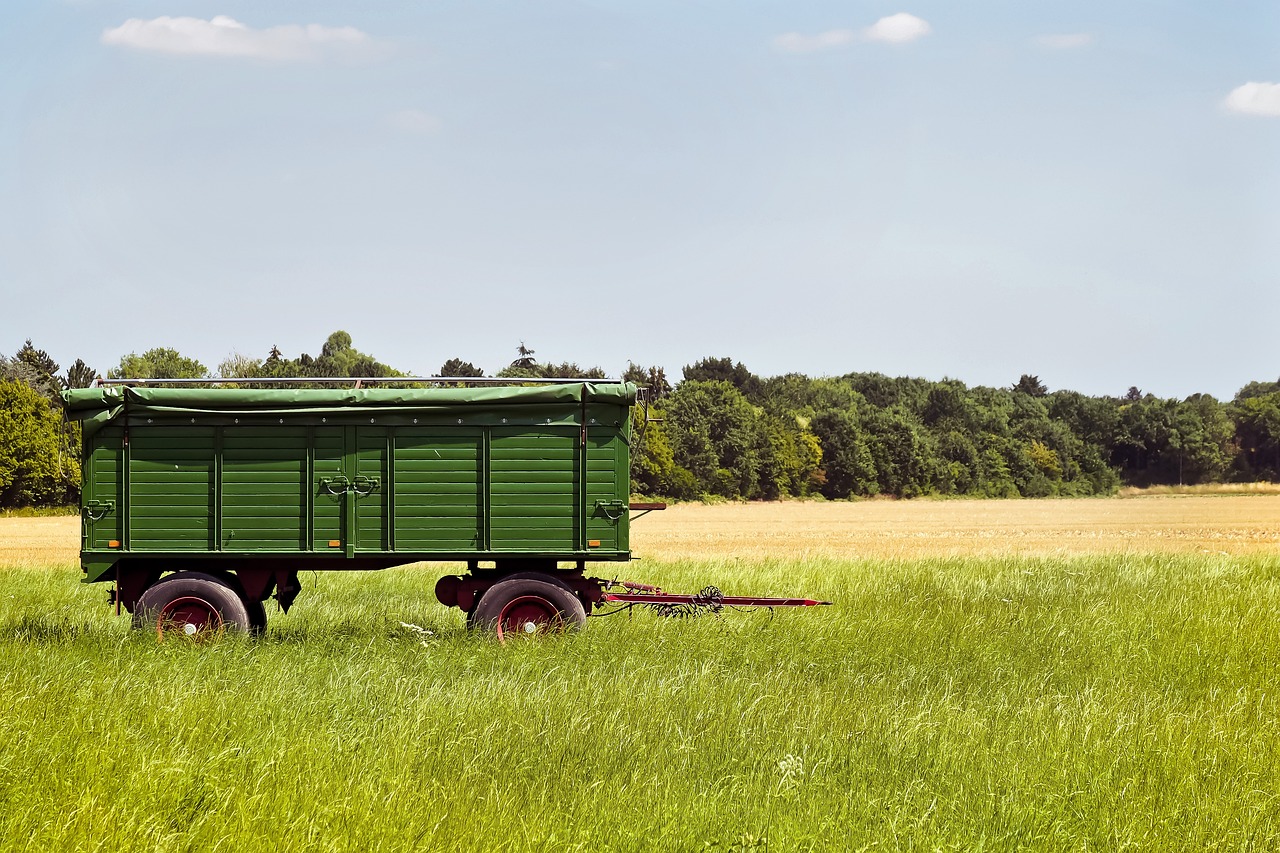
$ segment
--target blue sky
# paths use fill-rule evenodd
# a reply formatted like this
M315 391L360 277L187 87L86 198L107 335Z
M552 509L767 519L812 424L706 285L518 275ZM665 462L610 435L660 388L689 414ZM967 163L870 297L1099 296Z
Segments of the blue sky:
M1132 385L1163 396L1232 395L1245 381L1280 377L1280 5L1273 2L884 3L652 2L247 2L243 0L7 0L0 14L0 351L12 354L28 336L65 366L79 356L103 372L128 351L172 346L212 367L232 353L316 352L330 331L347 329L357 347L403 370L430 375L453 356L496 372L524 340L542 358L620 370L631 360L678 370L703 356L731 356L762 375L875 371L1005 386L1032 372L1050 387L1119 395Z

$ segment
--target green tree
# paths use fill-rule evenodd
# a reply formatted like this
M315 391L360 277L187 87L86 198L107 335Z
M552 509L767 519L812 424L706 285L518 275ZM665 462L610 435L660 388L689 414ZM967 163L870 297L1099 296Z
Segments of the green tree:
M1119 422L1118 413L1119 402L1111 398L1090 397L1075 391L1060 390L1052 393L1046 399L1048 413L1051 418L1061 422L1085 443L1108 452L1116 436Z
M798 372L762 380L757 397L758 401L766 411L779 416L797 416L803 419L810 419L821 411L858 408L864 401L845 379L819 378L810 378Z
M1024 373L1012 387L1012 391L1016 394L1025 394L1029 396L1038 398L1045 397L1048 393L1048 389L1040 380L1038 376Z
M514 363L497 373L498 378L521 379L573 379L596 380L607 378L605 372L599 367L583 368L573 362L565 362L558 364L534 362L527 366L521 366Z
M666 377L664 368L660 366L643 367L632 362L628 362L628 368L623 372L622 381L632 382L646 389L650 401L659 402L671 393L672 389Z
M59 505L74 502L78 497L80 474L77 451L71 444L59 410L26 382L0 378L0 507Z
M208 369L197 360L182 356L177 350L169 348L154 348L139 355L132 352L122 358L119 365L107 373L110 379L195 379L208 378Z
M522 340L517 348L518 356L508 367L523 370L533 370L537 365L536 359L532 358L535 354L535 350L527 347Z
M322 347L319 356L306 368L311 371L305 375L336 378L343 377L372 378L399 376L403 374L387 365L380 362L372 356L355 349L349 333L339 330L331 334Z
M249 379L258 378L266 375L266 370L262 362L250 356L239 353L233 353L219 364L217 374L221 379Z
M861 424L868 450L875 466L878 493L906 497L914 497L933 491L937 459L933 439L918 421L897 406L887 409L867 409L862 413Z
M1243 396L1237 395L1230 408L1230 415L1235 425L1235 432L1241 453L1240 460L1244 476L1254 479L1280 480L1280 390Z
M286 359L278 347L273 346L268 356L260 365L260 376L264 378L374 378L403 376L403 373L354 348L350 333L340 330L331 334L322 346L319 355L314 357L304 352L295 359ZM323 387L323 383L316 383L311 387Z
M438 375L442 377L483 377L484 373L483 369L477 367L470 362L457 358L451 358L443 363L439 371Z
M33 387L48 399L57 400L65 385L62 379L58 375L59 366L44 350L36 349L28 337L21 349L14 355L14 360L28 366L36 378Z
M1257 381L1249 382L1239 390L1235 396L1234 401L1239 402L1250 398L1266 396L1280 391L1280 379L1275 382Z
M957 430L948 430L937 437L938 473L935 483L937 490L945 494L985 494L981 487L985 483L983 457L970 434Z
M917 417L921 417L926 407L929 393L937 384L924 379L909 377L889 377L879 373L852 373L844 376L844 381L871 405L881 409L897 406Z
M67 370L64 381L67 388L84 388L92 386L97 378L96 372L81 359L77 359Z
M583 369L573 362L563 362L557 365L548 363L539 365L539 372L542 378L587 379L603 379L607 378L606 374L603 369L597 366Z
M684 500L696 499L701 491L692 473L676 464L672 447L667 435L663 414L660 410L651 410L655 419L634 429L632 436L631 471L633 492L646 495L659 495ZM633 411L633 423L641 424L644 410L637 406Z
M38 371L25 362L0 355L0 379L21 382L38 391L43 387Z
M752 373L740 362L735 363L729 358L724 358L705 358L692 365L688 365L683 368L683 381L713 382L718 381L728 382L754 403L760 390L760 379Z
M821 445L817 438L794 417L778 416L767 414L762 417L758 453L760 460L759 480L760 494L766 501L788 496L807 496L820 485L820 478L816 476L821 467L822 457Z
M823 480L821 491L828 498L846 498L856 495L875 495L878 491L875 463L861 429L856 413L850 410L832 410L820 413L812 419L810 428L821 444Z
M761 438L757 412L737 389L728 382L685 380L665 401L666 432L671 444L675 463L693 474L700 488L707 493L732 498L751 498L758 495Z
M1221 481L1233 467L1238 450L1235 440L1235 429L1225 407L1216 398L1206 394L1194 394L1179 404L1175 418L1173 449L1177 453L1178 482L1194 484Z

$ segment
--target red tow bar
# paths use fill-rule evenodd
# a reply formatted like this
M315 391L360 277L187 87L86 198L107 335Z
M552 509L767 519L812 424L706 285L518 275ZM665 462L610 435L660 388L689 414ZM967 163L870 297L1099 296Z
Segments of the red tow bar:
M600 602L631 606L638 605L648 605L667 615L678 615L691 616L703 611L718 612L725 607L802 607L829 605L833 602L806 598L788 597L726 596L716 586L709 586L694 594L682 594L668 593L656 586L633 582L613 581L607 583ZM624 592L608 592L612 587L621 587Z
M712 603L701 594L676 594L661 592L654 593L605 593L602 600L611 603L668 604L681 604L704 605ZM714 603L723 606L766 607L819 606L833 604L833 602L802 598L782 598L739 596L719 596L714 599Z

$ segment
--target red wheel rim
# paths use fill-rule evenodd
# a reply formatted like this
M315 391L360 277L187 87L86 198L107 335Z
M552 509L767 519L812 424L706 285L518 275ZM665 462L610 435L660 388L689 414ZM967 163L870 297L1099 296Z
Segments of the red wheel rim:
M193 596L184 596L171 601L162 608L157 617L156 625L158 637L163 640L166 631L192 637L208 634L220 630L224 624L223 617L216 607L204 599Z
M496 633L500 642L504 642L508 636L522 636L529 637L563 630L565 623L562 615L557 607L549 600L535 595L524 595L516 598L506 604L501 611L496 623Z

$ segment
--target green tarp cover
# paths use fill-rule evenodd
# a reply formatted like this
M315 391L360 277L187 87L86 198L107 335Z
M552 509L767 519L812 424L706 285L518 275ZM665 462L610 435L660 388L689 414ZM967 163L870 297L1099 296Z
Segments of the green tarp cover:
M414 411L438 411L476 407L503 407L529 405L554 406L580 405L584 402L629 406L636 401L636 386L631 383L583 383L532 386L508 386L344 389L248 389L109 386L63 391L69 416L84 423L84 431L90 435L123 413L126 403L130 414L181 415L185 414L262 415L277 413L349 413L354 409Z

